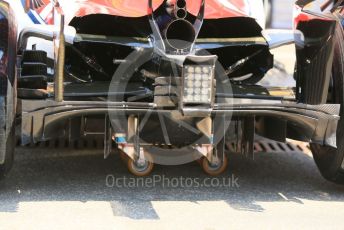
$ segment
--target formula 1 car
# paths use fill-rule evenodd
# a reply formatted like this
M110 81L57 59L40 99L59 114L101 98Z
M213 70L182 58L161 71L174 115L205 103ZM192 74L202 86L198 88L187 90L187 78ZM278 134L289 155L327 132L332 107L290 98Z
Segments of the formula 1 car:
M316 149L321 163L323 153L332 148L337 160L344 151L337 151L336 134L341 102L333 99L334 92L341 93L343 88L337 89L331 69L333 64L334 37L339 20L325 14L313 14L302 10L303 5L299 2L300 16L296 18L296 34L281 36L265 36L261 27L254 18L249 17L247 0L195 0L144 0L140 1L120 0L116 1L98 0L26 0L21 3L28 14L46 24L26 27L20 31L18 38L15 24L16 16L8 3L0 0L0 65L1 83L0 174L5 175L12 165L15 134L15 120L19 121L21 142L24 145L63 137L71 141L86 135L102 135L104 139L104 157L108 158L114 144L131 173L137 176L147 176L153 169L154 164L172 165L183 164L197 160L207 174L215 176L225 172L227 164L225 146L227 142L235 140L237 149L247 156L253 158L255 133L277 141L284 141L288 138L310 142ZM296 87L275 86L267 88L257 84L273 66L274 62L270 49L295 41L297 50ZM338 181L342 178L341 167L335 168L335 174L326 174L327 167L318 163L320 169L328 179Z

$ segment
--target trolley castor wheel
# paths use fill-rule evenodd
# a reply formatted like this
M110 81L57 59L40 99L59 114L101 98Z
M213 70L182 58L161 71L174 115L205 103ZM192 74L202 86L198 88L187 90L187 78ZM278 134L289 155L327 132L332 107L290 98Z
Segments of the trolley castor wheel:
M120 157L127 167L129 172L134 175L140 177L148 176L152 171L154 166L153 160L152 156L148 153L141 149L142 153L141 160L138 155L133 159L124 152L123 151L119 151Z
M136 176L141 177L148 176L152 171L153 170L154 164L153 162L147 159L142 160L138 161L134 161L134 160L128 157L127 164L127 165L129 172Z
M137 161L135 161L132 159L125 153L121 151L119 152L121 160L125 163L130 173L131 173L136 176L141 177L147 176L152 172L154 165L154 164L150 159L149 157L144 160L141 161L143 162Z
M228 164L228 160L226 156L224 154L216 163L212 163L205 157L204 157L200 160L201 162L201 166L205 173L211 176L218 176L225 172L227 168Z

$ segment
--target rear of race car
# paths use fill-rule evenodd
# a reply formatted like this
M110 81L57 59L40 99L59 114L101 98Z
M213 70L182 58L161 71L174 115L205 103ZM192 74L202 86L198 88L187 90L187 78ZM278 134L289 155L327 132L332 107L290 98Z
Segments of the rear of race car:
M64 137L72 140L85 135L102 135L104 139L104 157L109 156L114 141L130 171L137 176L149 175L154 164L175 165L198 160L205 172L211 175L218 175L226 170L227 162L225 143L235 141L238 150L250 158L254 155L254 138L256 134L282 142L289 138L310 142L325 146L336 147L336 128L339 117L339 103L326 104L327 87L329 83L332 45L320 50L325 64L318 70L305 69L306 65L320 66L313 63L320 59L317 54L312 54L307 38L306 30L296 34L298 51L297 86L288 88L283 85L268 87L261 86L259 82L273 66L273 55L269 52L276 42L267 40L256 20L248 16L246 1L196 1L175 0L157 1L148 0L139 8L128 2L108 6L96 1L90 1L86 4L68 8L63 1L53 7L56 17L53 21L59 22L58 26L41 25L25 28L20 34L18 41L18 62L21 72L18 81L18 94L21 106L21 137L23 144ZM310 42L319 38L324 40L333 33L330 24L311 36ZM51 41L52 58L48 50L38 50L39 44L30 42L31 37ZM68 14L68 10L73 10L74 18ZM307 76L314 76L317 80L313 81Z

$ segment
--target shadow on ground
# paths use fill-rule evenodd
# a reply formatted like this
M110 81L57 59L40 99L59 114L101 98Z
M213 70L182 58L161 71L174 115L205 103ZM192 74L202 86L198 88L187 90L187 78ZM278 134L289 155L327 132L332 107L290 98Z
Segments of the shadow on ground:
M59 156L48 149L32 149L18 148L15 165L12 171L5 181L0 182L0 212L16 212L20 202L52 201L106 201L110 202L114 216L122 216L134 219L159 219L150 201L189 201L193 202L206 201L224 201L231 207L237 210L257 212L264 212L264 208L257 203L262 202L293 202L303 206L302 200L310 200L330 202L335 201L344 201L344 187L327 182L322 178L317 170L312 158L308 155L300 153L287 153L273 154L265 153L257 155L255 161L250 160L236 154L229 154L230 163L227 174L218 179L230 178L233 173L238 180L239 187L186 187L167 188L159 184L154 187L106 187L106 176L110 175L116 178L132 178L117 155L113 155L105 161L102 155L88 155L70 156L66 154ZM206 177L197 163L191 163L183 166L156 166L154 173L150 178L159 175L169 179L184 177L203 181Z

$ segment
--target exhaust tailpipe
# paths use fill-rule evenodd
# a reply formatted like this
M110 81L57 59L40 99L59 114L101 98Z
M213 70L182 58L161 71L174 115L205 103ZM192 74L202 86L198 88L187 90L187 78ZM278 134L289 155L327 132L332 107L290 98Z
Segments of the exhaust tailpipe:
M165 37L167 42L172 48L180 50L190 48L195 40L196 36L196 32L193 26L189 21L182 19L178 19L173 21L167 26L167 27L165 31Z

